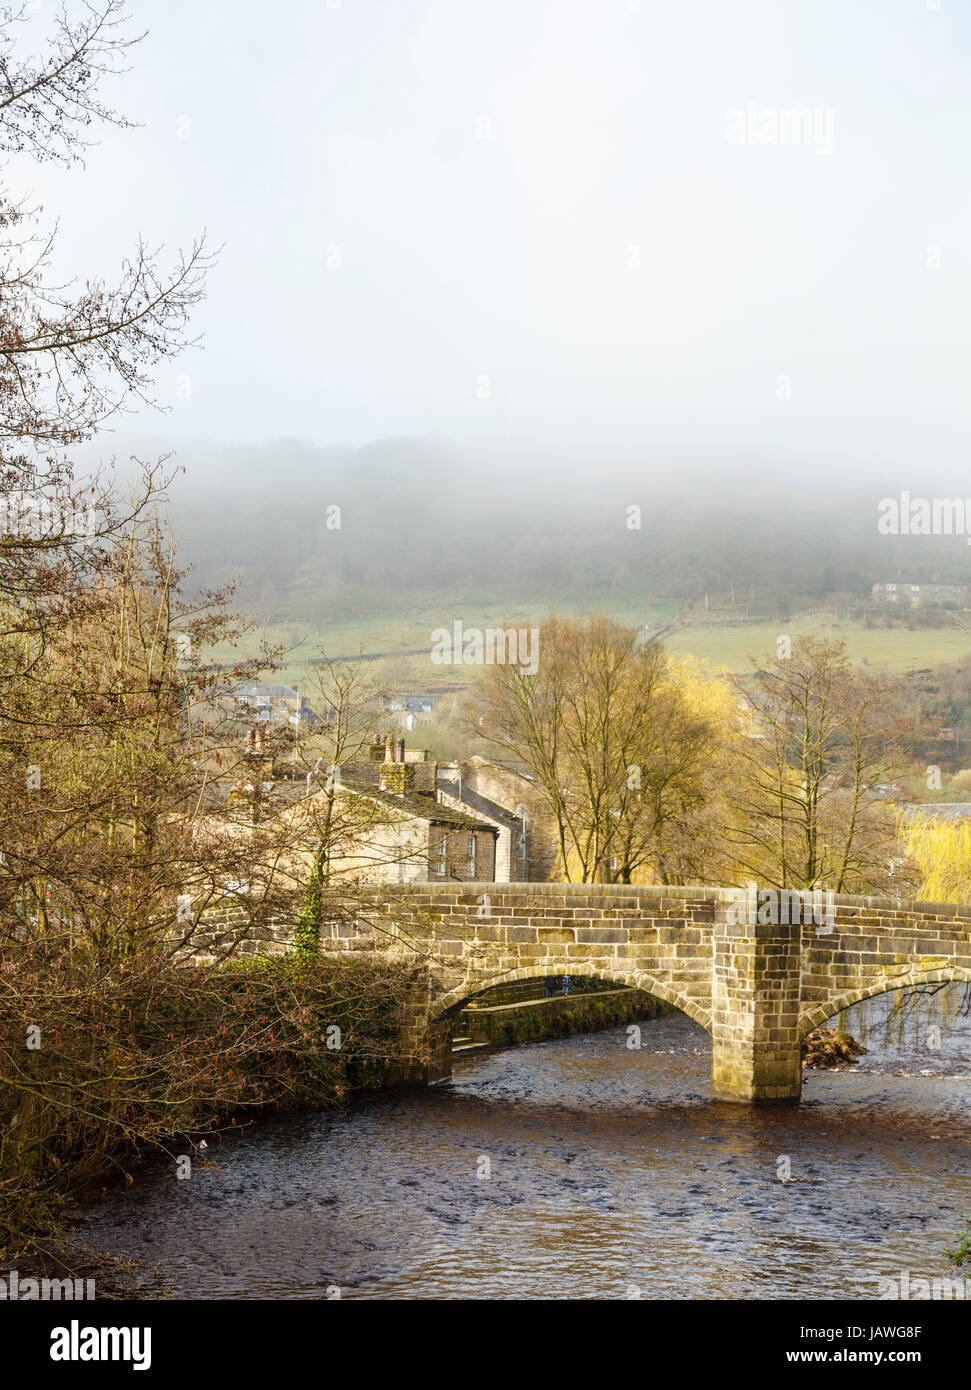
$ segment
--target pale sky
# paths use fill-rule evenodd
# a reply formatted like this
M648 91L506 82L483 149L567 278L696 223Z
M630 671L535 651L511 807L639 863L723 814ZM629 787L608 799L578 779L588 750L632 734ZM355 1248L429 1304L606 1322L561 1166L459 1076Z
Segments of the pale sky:
M153 243L186 244L203 226L225 248L195 322L206 349L161 372L159 393L173 413L135 418L133 428L170 437L249 442L295 436L321 444L436 433L463 443L649 449L671 445L824 457L859 469L931 455L958 468L968 460L971 245L967 144L971 121L971 6L959 0L712 0L339 0L132 0L133 26L151 29L128 75L107 90L142 128L105 134L83 171L32 173L32 187L63 220L62 265L76 271L111 270L141 230ZM806 108L831 125L832 147L730 143L729 113L753 104L759 112ZM178 399L177 377L190 377L191 399Z

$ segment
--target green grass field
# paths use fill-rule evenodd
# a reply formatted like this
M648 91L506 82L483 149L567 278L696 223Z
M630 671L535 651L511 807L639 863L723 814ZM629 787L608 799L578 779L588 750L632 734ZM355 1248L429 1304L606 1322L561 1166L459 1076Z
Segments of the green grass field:
M670 652L685 652L737 671L749 669L748 656L759 658L774 651L778 636L786 634L793 638L809 634L845 640L852 660L871 667L903 671L956 661L971 652L971 631L959 629L931 629L910 631L900 628L886 630L878 627L867 630L860 623L801 614L786 623L754 623L736 627L691 627L675 633L665 644Z
M375 612L338 620L321 628L294 621L272 621L255 629L234 655L255 656L263 636L270 645L282 645L288 650L276 679L301 685L310 697L314 673L307 660L320 655L353 656L360 652L388 654L373 664L375 678L391 681L407 692L470 684L478 674L476 667L435 665L430 658L431 632L460 618L465 629L526 625L538 621L551 606L565 612L578 612L576 606L540 598L509 603L459 603L455 598L421 595L407 610ZM778 637L784 633L794 639L810 633L846 641L852 659L875 669L905 671L959 660L971 652L971 630L955 628L913 630L864 626L826 611L799 615L787 621L753 622L730 627L693 621L664 640L671 653L687 653L737 672L750 669L750 656L759 659L774 651ZM656 630L675 617L674 605L647 605L625 596L591 603L585 611L605 611L622 622ZM219 660L230 661L235 653L223 647L215 653Z
M420 691L430 687L469 685L477 676L477 667L436 665L430 660L431 633L460 619L465 629L533 625L551 608L566 612L578 611L574 606L544 598L520 599L512 603L464 603L451 596L417 595L408 610L376 612L338 620L324 627L287 620L269 622L254 629L235 652L225 646L215 650L216 659L227 662L239 657L256 655L263 637L270 646L281 645L289 651L275 679L305 685L313 680L313 668L307 665L308 659L321 655L353 657L359 653L389 653L385 660L374 663L376 677L394 680L402 689ZM630 599L590 604L588 612L606 611L623 623L656 627L674 615L674 605L648 607ZM414 656L396 655L409 652L422 653Z

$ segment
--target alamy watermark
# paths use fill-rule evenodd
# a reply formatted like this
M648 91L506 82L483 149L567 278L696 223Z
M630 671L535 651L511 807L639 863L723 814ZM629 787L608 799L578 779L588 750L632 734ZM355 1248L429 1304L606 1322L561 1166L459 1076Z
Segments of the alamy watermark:
M33 540L67 538L93 539L97 532L96 508L92 505L86 505L77 498L39 493L11 492L0 497L0 534Z
M732 896L726 911L726 922L735 925L747 925L812 924L817 926L819 934L831 934L835 925L835 896L833 890L811 889L776 890L769 888L759 889L755 881L749 881L746 888L730 889Z
M915 1300L924 1301L954 1300L971 1301L971 1278L953 1277L934 1277L930 1279L920 1276L915 1276L908 1270L903 1270L896 1274L887 1276L868 1276L878 1287L876 1298L880 1300L909 1301Z
M152 1330L150 1326L134 1327L81 1326L75 1318L68 1326L54 1327L51 1332L50 1359L54 1361L85 1362L131 1362L133 1371L150 1370L152 1357L151 1352Z
M539 656L539 628L503 628L493 629L463 628L461 621L455 621L451 629L439 628L431 632L431 661L437 665L519 665L529 677L537 675Z
M882 535L964 535L971 545L968 523L971 519L971 499L911 497L909 491L903 490L897 498L883 498L878 503L877 530Z
M745 107L730 109L727 114L726 141L733 145L766 146L800 146L813 149L817 155L831 155L835 145L835 111L831 108L794 108L760 107L756 101L749 101Z
M68 1278L59 1279L43 1278L21 1278L17 1270L10 1270L6 1276L0 1276L0 1301L71 1301L94 1300L96 1296L94 1279Z

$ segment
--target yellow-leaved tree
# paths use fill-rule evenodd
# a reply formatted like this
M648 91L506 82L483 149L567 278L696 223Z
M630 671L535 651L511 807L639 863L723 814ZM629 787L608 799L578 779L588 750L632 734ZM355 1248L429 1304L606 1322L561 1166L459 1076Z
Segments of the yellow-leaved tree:
M919 876L918 897L924 901L958 903L971 903L971 823L936 818L907 817L901 827L901 836L906 853Z

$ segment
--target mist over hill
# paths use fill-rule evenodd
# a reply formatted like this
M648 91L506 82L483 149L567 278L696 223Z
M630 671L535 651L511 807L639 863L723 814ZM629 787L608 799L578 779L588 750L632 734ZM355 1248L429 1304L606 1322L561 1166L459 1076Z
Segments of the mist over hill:
M697 456L568 457L539 450L472 447L430 437L381 440L359 447L283 439L258 446L204 441L178 444L169 463L177 469L167 503L168 520L199 585L214 586L238 576L240 604L262 617L318 622L382 607L406 607L411 594L434 589L460 601L574 603L587 607L623 594L682 604L709 597L713 605L733 602L753 613L781 613L833 597L868 599L872 582L885 577L971 579L971 550L963 536L884 536L877 531L877 502L907 487L913 494L961 496L961 480L929 467L892 477L816 466L737 457L719 461ZM168 451L163 441L133 439L119 442L118 456L153 457Z

